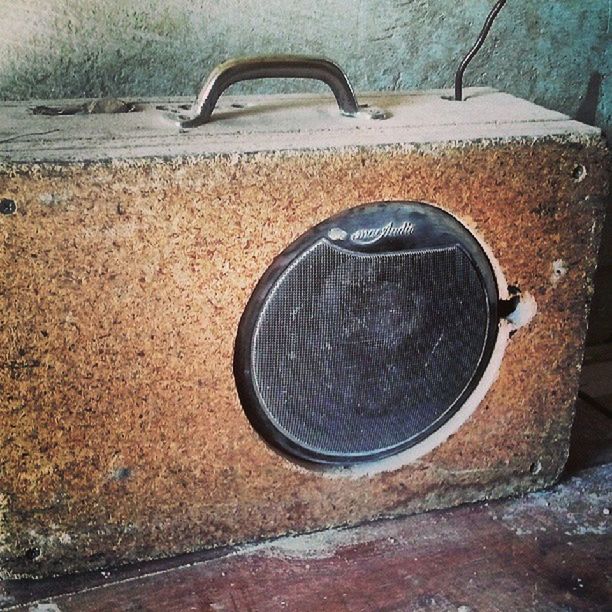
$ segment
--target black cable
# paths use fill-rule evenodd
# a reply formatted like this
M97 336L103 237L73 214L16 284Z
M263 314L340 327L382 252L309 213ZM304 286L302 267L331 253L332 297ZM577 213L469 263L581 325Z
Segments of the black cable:
M483 44L490 30L495 19L505 4L507 0L499 0L488 15L484 25L475 43L463 59L456 73L455 80L455 101L462 101L463 97L463 79L464 73L468 65L479 50Z

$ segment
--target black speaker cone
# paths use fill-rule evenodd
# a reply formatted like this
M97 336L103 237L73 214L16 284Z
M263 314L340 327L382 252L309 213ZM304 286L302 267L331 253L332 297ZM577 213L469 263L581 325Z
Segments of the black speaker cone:
M498 292L491 264L473 235L451 215L433 206L411 201L363 205L329 219L307 232L275 259L258 284L239 323L234 366L238 391L245 411L254 428L272 445L298 458L319 463L347 465L382 458L411 447L433 433L456 413L478 384L489 361L496 341Z

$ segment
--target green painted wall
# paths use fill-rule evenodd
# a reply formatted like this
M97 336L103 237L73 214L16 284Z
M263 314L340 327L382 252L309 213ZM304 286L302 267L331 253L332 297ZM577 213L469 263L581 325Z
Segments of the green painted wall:
M458 60L472 44L495 0L327 0L227 0L220 2L206 0L0 0L0 99L118 96L128 97L193 93L201 77L230 56L277 53L303 53L329 56L345 68L357 90L377 90L450 87ZM466 73L466 84L488 84L610 130L612 99L610 32L611 0L508 0L483 50ZM612 338L611 300L599 293L591 337L597 342ZM319 87L314 83L286 81L240 86L242 91L304 91ZM599 276L612 277L612 255L606 251ZM608 232L607 244L612 243L612 231Z

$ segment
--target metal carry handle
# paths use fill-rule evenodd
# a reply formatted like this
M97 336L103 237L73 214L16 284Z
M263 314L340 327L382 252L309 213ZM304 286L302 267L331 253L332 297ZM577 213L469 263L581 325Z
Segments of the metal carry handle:
M374 119L382 119L386 117L385 113L378 109L359 106L352 87L345 73L337 64L326 58L294 55L269 56L238 58L231 59L217 66L201 84L199 93L191 109L191 118L180 118L180 126L184 128L196 127L209 121L219 98L226 89L233 84L241 81L270 78L301 78L318 80L327 84L332 90L342 115L350 117L365 116Z

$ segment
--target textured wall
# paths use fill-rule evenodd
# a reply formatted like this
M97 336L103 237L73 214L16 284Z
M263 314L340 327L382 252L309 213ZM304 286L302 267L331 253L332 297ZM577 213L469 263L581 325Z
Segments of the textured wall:
M325 2L314 0L226 0L222 2L169 0L0 0L0 100L63 97L192 94L201 76L226 57L277 52L321 54L334 58L346 69L357 90L450 87L458 59L471 44L494 0L407 0L329 0ZM495 25L489 40L466 74L467 84L488 84L609 130L611 124L612 86L608 75L611 55L609 23L612 0L509 0ZM592 340L600 342L612 337L612 318L601 290L592 327ZM313 88L312 84L285 82L254 86L259 90L287 91ZM612 258L609 253L601 264L600 283L612 276ZM605 242L612 243L612 230Z
M0 22L4 24L0 48L0 96L5 99L19 99L74 96L192 94L200 76L228 56L278 52L325 54L344 66L358 89L393 89L449 86L458 58L472 42L494 0L473 0L461 3L448 0L373 0L343 1L229 0L225 2L170 0L0 0ZM489 84L569 114L594 114L584 104L588 89L597 90L606 66L605 48L610 38L608 31L610 0L564 0L546 3L539 0L510 0L498 18L488 44L467 75L469 83ZM610 123L610 80L602 82L608 98L601 94L596 118L600 124Z

